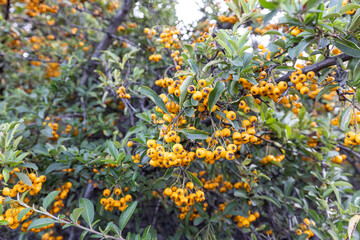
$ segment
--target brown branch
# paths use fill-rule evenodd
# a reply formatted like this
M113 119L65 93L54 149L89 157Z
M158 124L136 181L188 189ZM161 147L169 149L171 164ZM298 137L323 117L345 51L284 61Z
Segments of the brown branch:
M7 0L6 8L5 13L5 20L8 20L10 16L10 0Z
M340 54L332 57L329 57L319 62L309 66L305 67L302 69L302 73L306 74L307 73L311 71L316 72L327 67L338 64L337 63L337 59L339 58L343 61L347 61L351 59L352 59L352 57L348 55L344 54ZM285 75L276 79L275 82L286 81L288 81L290 77L292 72L290 72Z
M121 8L117 13L112 21L109 25L105 34L103 38L98 44L95 49L95 50L90 59L88 64L85 68L80 82L80 85L85 85L97 66L97 61L92 59L94 58L98 58L101 56L101 52L107 49L111 44L113 40L113 36L117 31L118 26L124 21L126 16L132 8L133 4L133 0L124 0L123 6Z

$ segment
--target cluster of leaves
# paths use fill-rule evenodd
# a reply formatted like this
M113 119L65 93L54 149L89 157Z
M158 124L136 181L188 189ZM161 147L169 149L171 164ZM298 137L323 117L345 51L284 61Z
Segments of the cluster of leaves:
M355 136L359 134L360 112L360 5L358 1L320 0L289 1L239 0L219 2L204 0L203 19L177 34L174 1L155 0L147 1L45 1L41 2L0 0L3 11L0 16L0 133L1 189L5 199L0 198L0 225L8 225L8 236L20 235L28 239L60 235L67 239L103 238L108 239L183 239L290 239L305 239L315 236L320 239L359 239L360 230L357 224L360 218L358 180L360 156ZM33 182L29 177L31 173L48 177L34 199L30 191L5 194L5 187L14 190L17 179L31 189ZM127 193L134 198L123 211L113 206ZM104 190L121 189L120 196L113 194L102 204ZM15 223L9 224L8 210L18 209ZM56 214L53 210L59 197L64 205ZM118 97L120 87L124 88L131 98ZM303 82L297 79L302 73L307 77ZM61 199L63 189L70 192ZM157 61L149 61L153 56L160 56ZM73 188L63 188L70 181ZM168 161L170 153L176 158ZM176 155L176 147L183 150Z

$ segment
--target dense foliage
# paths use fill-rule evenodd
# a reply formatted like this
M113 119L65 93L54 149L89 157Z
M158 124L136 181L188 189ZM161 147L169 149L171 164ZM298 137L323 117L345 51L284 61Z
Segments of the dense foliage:
M272 0L232 0L221 1L203 0L202 19L190 25L182 24L176 17L176 2L163 0L69 0L0 0L0 190L0 211L1 239L205 239L360 239L360 199L359 182L360 166L360 6L359 0Z

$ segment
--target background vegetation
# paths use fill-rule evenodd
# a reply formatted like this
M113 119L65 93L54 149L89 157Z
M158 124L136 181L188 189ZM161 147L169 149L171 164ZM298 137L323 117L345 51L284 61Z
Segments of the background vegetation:
M175 10L176 1L156 0L69 0L0 0L0 181L0 222L2 239L250 239L360 239L359 218L360 124L360 5L358 0L291 0L239 0L215 1L203 0L202 20L190 25L179 24Z

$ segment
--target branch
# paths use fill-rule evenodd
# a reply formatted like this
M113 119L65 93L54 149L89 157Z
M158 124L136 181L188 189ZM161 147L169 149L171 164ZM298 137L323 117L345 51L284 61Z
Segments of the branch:
M91 59L94 58L99 58L101 54L101 52L107 49L111 44L113 40L113 36L116 32L119 25L124 21L126 16L132 8L133 4L133 0L125 0L122 7L121 8L117 13L112 21L109 25L105 34L103 38L98 44L95 49L94 53L92 55L86 68L85 69L80 82L80 85L84 85L87 83L88 79L90 76L94 71L97 65L97 64L96 60Z
M108 239L122 240L126 240L120 236L118 237L111 236L97 231L93 229L88 228L81 225L68 219L60 218L53 215L48 212L43 211L39 210L34 207L31 207L25 203L21 201L20 202L20 198L19 193L17 196L18 204L26 208L30 208L34 210L33 211L43 215L45 215L57 221L61 224L70 224L73 226L89 232L90 232Z
M6 8L5 13L5 20L8 20L10 16L10 0L7 0Z
M324 59L324 60L309 66L305 67L302 69L302 73L306 74L308 72L312 71L316 72L327 67L338 64L337 63L337 59L339 58L343 61L347 61L351 59L352 59L352 57L348 55L344 54L340 54L338 55ZM277 83L281 81L285 81L289 80L290 77L292 72L290 72L285 75L276 79L275 82Z

